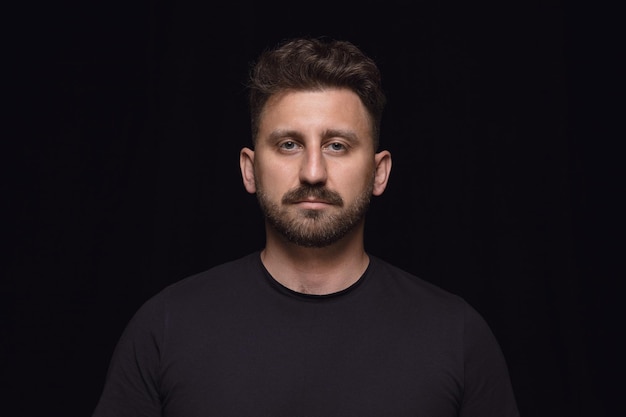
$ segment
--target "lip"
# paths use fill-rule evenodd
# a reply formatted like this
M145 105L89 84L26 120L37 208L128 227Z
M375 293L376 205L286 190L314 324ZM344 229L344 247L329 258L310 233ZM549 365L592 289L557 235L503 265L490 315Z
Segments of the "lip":
M327 207L331 205L329 202L322 200L302 200L294 203L296 205L302 208L313 209L318 209Z

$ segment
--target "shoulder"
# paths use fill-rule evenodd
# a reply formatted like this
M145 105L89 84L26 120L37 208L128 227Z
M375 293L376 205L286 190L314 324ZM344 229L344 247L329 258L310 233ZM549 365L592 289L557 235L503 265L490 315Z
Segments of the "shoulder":
M231 287L243 284L242 282L246 277L257 274L261 272L259 265L259 253L255 252L231 261L226 262L212 267L211 268L185 278L167 287L164 291L173 295L178 294L192 294L204 290L216 290L223 286L227 286Z
M454 324L461 329L476 331L474 330L488 331L488 327L484 318L462 295L454 293L376 257L371 257L371 272L378 288L379 294L397 304L399 308L403 308L408 316L412 314L427 317L434 322L447 326Z
M460 308L467 304L465 300L460 296L445 289L377 257L370 255L371 263L371 272L385 289L390 290L395 290L414 302L419 301L423 303L430 303L442 306L447 306L456 308Z
M430 328L446 332L453 330L467 355L478 357L482 355L503 359L498 343L488 323L479 311L462 297L414 275L378 258L373 258L373 270L377 280L384 285L382 292L392 296L388 296L398 308L402 308L406 317L416 317L416 321L426 320Z
M233 260L214 266L204 271L189 276L169 285L148 300L142 308L154 311L156 309L164 310L179 309L209 302L228 302L228 298L235 298L245 292L252 282L258 281L258 276L262 274L258 251Z

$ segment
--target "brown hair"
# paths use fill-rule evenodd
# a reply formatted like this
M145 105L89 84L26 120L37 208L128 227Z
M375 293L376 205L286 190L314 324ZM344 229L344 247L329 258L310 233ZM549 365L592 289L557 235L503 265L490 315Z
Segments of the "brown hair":
M381 84L380 72L374 61L363 53L360 49L350 42L321 38L298 38L285 41L274 48L264 51L251 69L248 83L252 139L256 142L259 126L259 118L265 104L272 95L288 90L321 90L325 88L348 88L358 95L371 116L372 134L375 150L378 146L381 120L386 100Z

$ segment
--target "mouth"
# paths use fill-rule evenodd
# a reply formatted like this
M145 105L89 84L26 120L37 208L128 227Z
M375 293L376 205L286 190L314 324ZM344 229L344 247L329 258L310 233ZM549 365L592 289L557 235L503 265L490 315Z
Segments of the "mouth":
M306 202L315 203L321 203L332 204L331 202L326 199L317 197L315 196L307 196L307 197L296 199L294 199L294 203L308 203Z
M333 205L332 203L324 200L316 199L306 199L304 200L298 200L293 202L293 204L299 207L307 209L318 209L325 208L329 206Z
M340 195L335 192L322 187L311 187L303 186L287 192L283 197L282 202L284 204L293 204L301 207L320 208L336 205L341 207L343 205L343 201Z

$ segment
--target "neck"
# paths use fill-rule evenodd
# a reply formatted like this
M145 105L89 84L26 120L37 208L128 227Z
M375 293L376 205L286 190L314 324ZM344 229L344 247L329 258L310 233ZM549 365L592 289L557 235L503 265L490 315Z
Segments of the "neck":
M364 250L363 239L363 227L356 227L355 230L334 244L321 248L309 248L296 245L288 241L268 228L266 246L261 255L262 262L271 275L280 283L286 287L297 292L320 295L329 294L343 290L356 282L365 271L369 263L369 258Z

